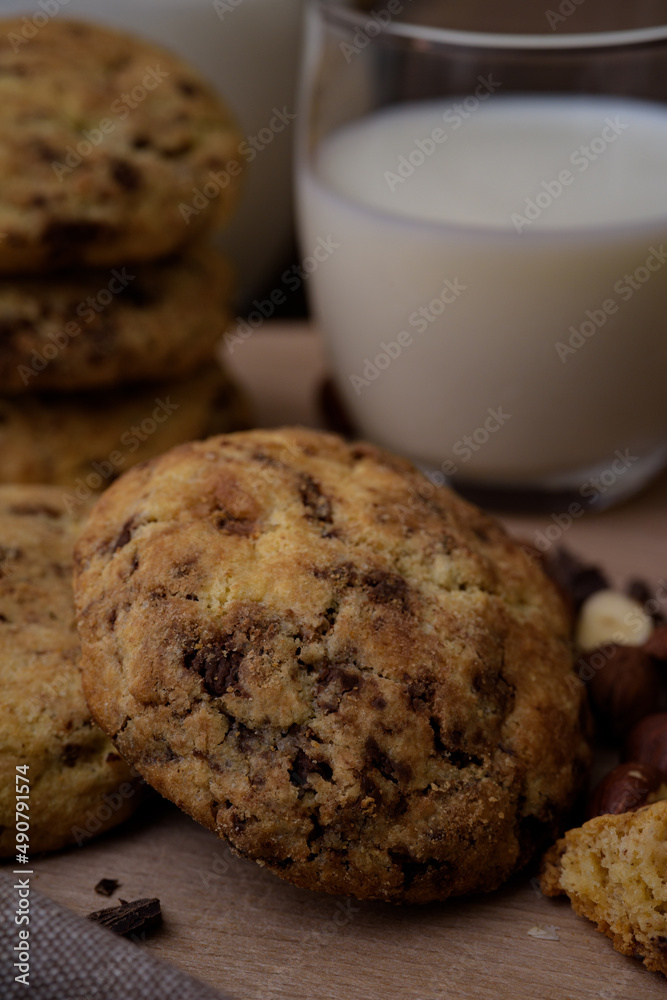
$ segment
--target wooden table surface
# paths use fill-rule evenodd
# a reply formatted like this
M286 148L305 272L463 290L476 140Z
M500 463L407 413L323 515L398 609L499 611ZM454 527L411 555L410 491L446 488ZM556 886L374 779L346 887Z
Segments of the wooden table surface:
M419 908L366 904L295 889L251 863L234 858L224 844L157 796L126 826L84 846L35 861L34 886L83 915L106 904L92 890L103 876L121 881L120 897L160 896L165 919L163 928L141 946L241 1000L557 1000L666 1000L667 980L645 971L640 963L617 954L592 925L573 914L567 901L545 899L530 881L534 871L522 873L497 893ZM327 369L320 341L308 329L285 326L256 333L226 358L254 395L260 426L293 423L323 426L315 402L315 388ZM667 575L667 475L641 496L617 509L576 520L560 541L607 567L618 583L637 573L656 584ZM511 530L529 538L553 522L549 517L505 519ZM553 939L537 939L528 932L537 927L551 927Z

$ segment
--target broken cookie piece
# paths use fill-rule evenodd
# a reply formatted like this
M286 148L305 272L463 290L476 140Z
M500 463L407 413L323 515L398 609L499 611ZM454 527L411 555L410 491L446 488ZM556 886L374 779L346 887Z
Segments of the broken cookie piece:
M641 957L649 970L667 974L667 801L659 801L633 812L599 816L568 832L544 857L541 878L541 890L548 896L567 894L575 911L595 923L599 931L611 938L615 949L625 955Z

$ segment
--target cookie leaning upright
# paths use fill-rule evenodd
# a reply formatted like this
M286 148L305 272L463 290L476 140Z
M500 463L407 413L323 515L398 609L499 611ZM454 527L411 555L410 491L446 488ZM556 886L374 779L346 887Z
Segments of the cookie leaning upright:
M125 819L137 803L131 771L92 719L82 693L79 669L80 647L76 632L71 587L72 548L81 525L83 507L73 514L66 512L60 490L46 487L0 486L0 494L0 778L0 857L16 854L15 786L18 766L28 766L29 795L29 854L57 849L75 842L80 844Z
M302 429L238 433L182 446L120 478L99 500L77 546L75 588L86 694L95 718L149 782L242 853L298 886L367 898L420 902L495 888L530 856L539 840L553 836L585 770L589 753L580 725L583 692L571 680L570 622L555 589L496 522L443 488L436 491L412 465L377 448Z
M19 273L74 264L101 266L159 257L174 251L199 233L213 229L229 216L239 189L238 129L227 107L200 75L181 59L159 47L127 34L58 16L42 27L29 42L22 38L20 18L0 20L0 235L0 273ZM208 185L211 196L204 209L187 213L197 190Z

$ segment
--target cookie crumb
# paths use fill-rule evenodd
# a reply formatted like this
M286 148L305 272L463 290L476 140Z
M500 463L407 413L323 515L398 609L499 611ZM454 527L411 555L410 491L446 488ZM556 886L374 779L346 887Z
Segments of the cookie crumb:
M559 941L559 928L553 925L544 924L544 925L540 924L532 927L527 931L527 935L537 939Z

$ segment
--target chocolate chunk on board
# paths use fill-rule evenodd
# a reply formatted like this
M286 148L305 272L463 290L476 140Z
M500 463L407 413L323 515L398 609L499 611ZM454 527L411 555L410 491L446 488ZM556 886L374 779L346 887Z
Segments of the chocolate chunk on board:
M162 919L160 900L156 898L143 898L131 902L121 901L119 906L96 911L88 915L87 919L97 923L120 935L126 935L151 929L159 925Z
M94 890L97 894L108 897L111 897L121 884L115 879L102 878L95 886Z

